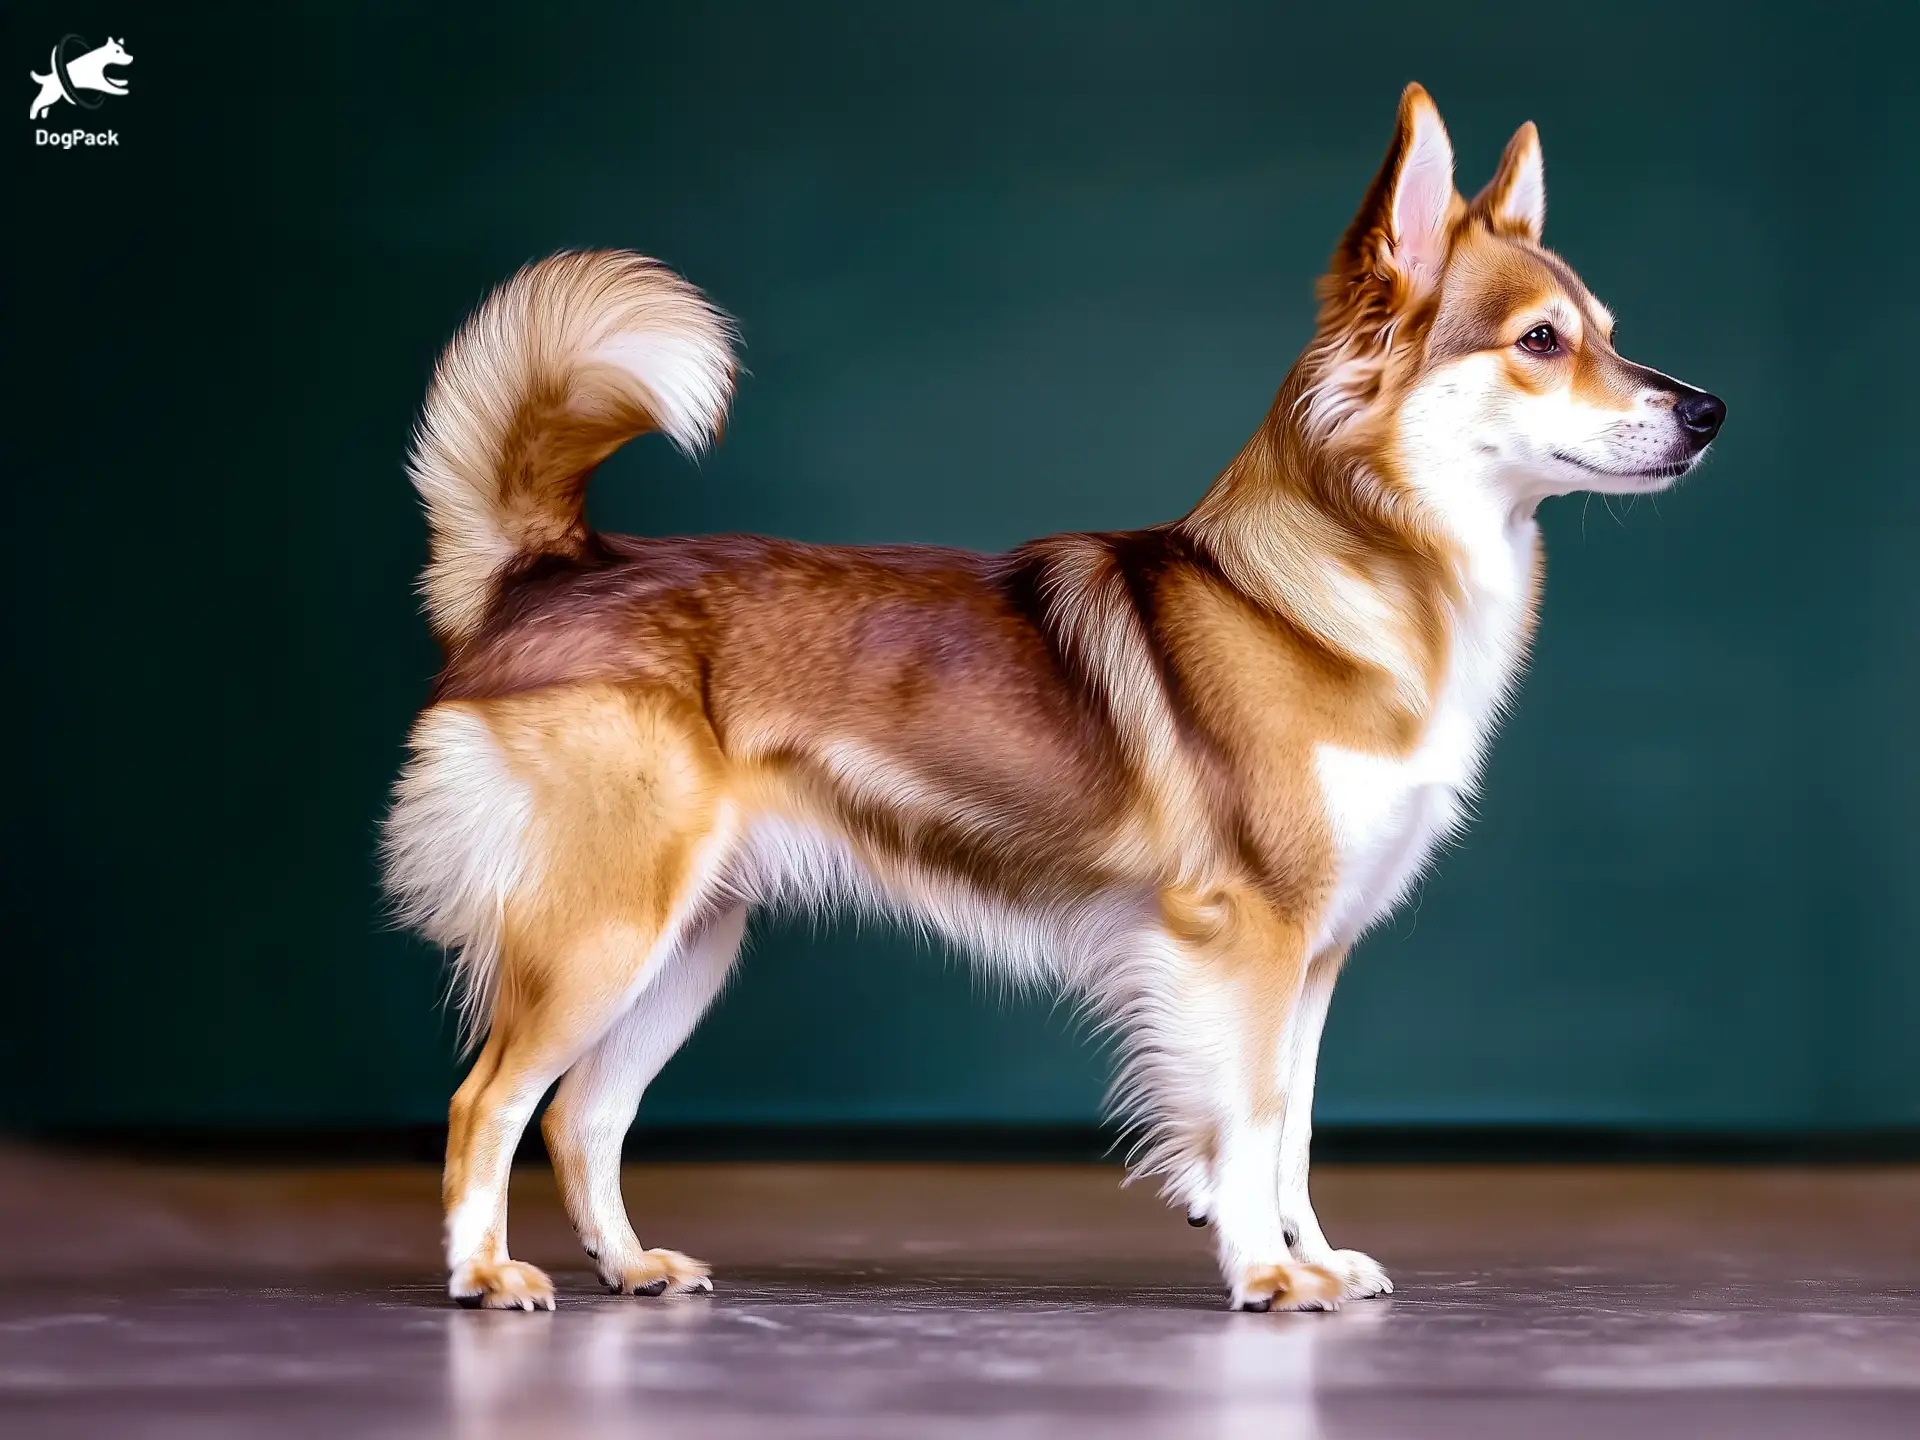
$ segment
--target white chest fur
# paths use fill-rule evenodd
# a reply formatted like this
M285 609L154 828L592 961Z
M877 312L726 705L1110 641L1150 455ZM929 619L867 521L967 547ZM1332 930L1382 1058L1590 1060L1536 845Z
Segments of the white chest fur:
M1349 946L1405 897L1438 846L1466 817L1489 740L1523 657L1535 559L1536 527L1530 516L1513 516L1480 528L1465 547L1465 601L1455 617L1447 672L1418 745L1405 756L1390 756L1323 744L1314 757L1338 866L1332 899L1319 925L1314 949Z

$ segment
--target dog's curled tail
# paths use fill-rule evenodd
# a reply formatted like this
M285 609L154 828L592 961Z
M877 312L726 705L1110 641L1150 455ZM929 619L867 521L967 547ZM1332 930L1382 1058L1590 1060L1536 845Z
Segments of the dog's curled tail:
M715 440L724 422L734 380L733 325L699 291L655 260L626 251L566 252L528 266L498 288L463 326L437 364L414 440L409 473L425 504L431 540L430 561L420 582L434 634L453 649L481 626L505 578L533 558L579 555L590 537L584 516L585 485L596 466L627 440L658 429L689 455Z

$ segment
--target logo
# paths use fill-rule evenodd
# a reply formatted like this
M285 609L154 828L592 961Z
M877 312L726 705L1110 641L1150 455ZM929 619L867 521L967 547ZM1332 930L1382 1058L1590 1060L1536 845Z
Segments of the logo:
M103 96L124 96L129 92L126 81L108 74L108 70L130 64L133 58L120 41L110 36L105 44L91 49L84 38L69 33L51 48L48 74L30 71L30 77L40 88L30 108L30 119L39 120L60 103L68 103L80 110L91 111L100 108ZM118 131L75 128L56 132L36 127L34 134L36 146L64 149L119 145Z
M86 39L70 33L50 50L50 74L30 73L30 77L40 88L30 108L30 119L42 119L53 106L65 102L87 111L99 109L103 95L124 96L129 92L126 81L107 75L108 69L130 64L133 58L119 40L109 37L106 44L88 50ZM114 132L103 132L103 137L71 141L61 134L38 140L40 144L57 144L69 149L73 143L117 143L117 135L111 141L104 138ZM76 137L91 132L76 131Z

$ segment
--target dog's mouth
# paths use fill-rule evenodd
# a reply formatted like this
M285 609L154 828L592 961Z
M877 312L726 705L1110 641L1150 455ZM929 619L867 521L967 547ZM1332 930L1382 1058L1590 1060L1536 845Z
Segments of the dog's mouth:
M1656 467L1628 470L1596 465L1566 452L1554 451L1553 459L1590 473L1621 481L1646 481L1678 478L1691 470L1699 458L1698 454L1683 460Z

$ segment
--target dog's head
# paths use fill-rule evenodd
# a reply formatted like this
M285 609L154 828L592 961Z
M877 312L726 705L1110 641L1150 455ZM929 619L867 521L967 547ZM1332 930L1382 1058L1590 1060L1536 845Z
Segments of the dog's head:
M1545 188L1539 139L1530 122L1507 145L1495 177L1471 202L1455 192L1452 148L1440 114L1417 84L1402 97L1394 138L1385 162L1322 283L1323 312L1298 400L1302 421L1320 442L1361 451L1376 475L1441 500L1449 486L1476 486L1518 503L1578 490L1633 494L1662 489L1697 464L1720 428L1726 408L1719 399L1625 358L1614 348L1614 319L1565 262L1542 246Z
M102 68L131 63L133 57L126 51L121 41L110 36L105 44L97 52L102 56Z

